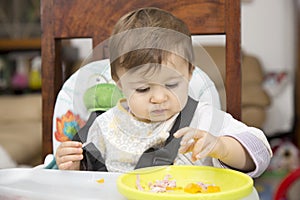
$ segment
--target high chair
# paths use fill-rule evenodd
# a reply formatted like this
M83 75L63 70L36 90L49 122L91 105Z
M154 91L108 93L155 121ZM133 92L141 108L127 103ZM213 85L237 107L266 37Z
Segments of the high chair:
M93 47L110 37L113 26L120 17L126 13L135 9L143 7L157 7L171 12L176 16L182 19L188 26L193 35L226 35L226 92L227 112L231 113L236 119L241 119L241 66L240 37L240 1L232 0L218 0L214 1L196 0L153 0L149 1L143 0L133 0L129 1L125 0L75 0L71 1L67 0L41 0L41 7L42 39L42 102L43 106L42 119L43 126L42 130L43 134L43 156L53 153L52 144L52 120L56 98L66 78L67 77L63 77L61 55L62 39L79 38L92 38L93 42Z

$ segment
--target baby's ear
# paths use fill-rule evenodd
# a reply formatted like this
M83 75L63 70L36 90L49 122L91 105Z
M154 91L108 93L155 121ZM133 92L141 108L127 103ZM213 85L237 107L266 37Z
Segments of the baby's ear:
M195 67L196 66L192 65L189 70L189 82L191 80L193 73L194 69L195 71Z

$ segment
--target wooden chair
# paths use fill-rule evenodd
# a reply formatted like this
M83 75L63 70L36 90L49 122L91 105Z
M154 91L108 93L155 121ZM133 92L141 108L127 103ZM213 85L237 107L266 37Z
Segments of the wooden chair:
M65 79L62 72L61 55L61 43L62 39L78 38L92 38L94 46L109 38L114 24L121 16L130 11L142 7L157 7L169 11L187 23L193 35L226 35L226 78L225 82L227 97L227 111L233 115L236 119L241 119L241 76L240 31L240 1L232 0L217 0L213 1L197 0L150 0L133 0L129 1L125 0L75 0L71 1L67 0L41 0L41 7L42 39L42 106L43 156L52 153L52 119L56 97Z

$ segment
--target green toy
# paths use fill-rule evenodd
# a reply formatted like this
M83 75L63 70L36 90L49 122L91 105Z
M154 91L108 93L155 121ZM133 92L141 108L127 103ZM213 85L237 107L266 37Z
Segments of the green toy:
M83 97L84 103L86 107L89 111L106 111L117 104L118 100L124 97L122 93L115 84L109 83L101 83L91 87L85 92Z

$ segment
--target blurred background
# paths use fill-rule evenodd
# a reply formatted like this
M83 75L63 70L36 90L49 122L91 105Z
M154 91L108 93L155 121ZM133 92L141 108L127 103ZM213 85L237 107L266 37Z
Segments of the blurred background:
M299 37L300 23L299 18L300 0L241 0L242 72L243 76L242 95L242 119L246 124L263 129L271 144L274 152L274 157L267 172L261 178L256 180L256 185L262 199L271 199L273 192L280 181L295 168L299 167L300 125L300 57L299 50L300 46ZM41 116L41 38L40 15L40 0L0 0L0 168L19 167L29 167L43 163L42 153ZM68 77L76 70L82 61L91 53L93 42L89 39L64 40L62 53L64 74ZM224 61L223 49L225 42L225 36L195 36L192 40L204 46L218 65L222 65Z

